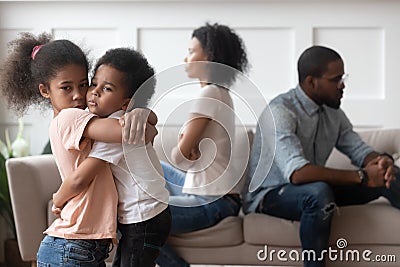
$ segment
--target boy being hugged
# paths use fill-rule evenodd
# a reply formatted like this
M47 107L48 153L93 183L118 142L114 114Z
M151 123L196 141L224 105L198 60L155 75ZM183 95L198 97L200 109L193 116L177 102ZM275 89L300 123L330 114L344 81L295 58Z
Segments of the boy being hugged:
M144 145L122 145L118 143L106 143L96 141L89 156L98 158L110 163L111 169L114 176L119 198L118 209L118 228L122 236L114 259L113 266L155 266L155 260L158 256L160 247L162 247L169 234L171 218L168 203L169 194L165 187L162 169L158 158L151 143ZM136 107L145 107L153 94L155 85L153 76L155 72L144 56L135 50L127 48L109 49L98 61L94 69L94 74L87 95L87 105L90 111L98 116L119 119L132 104ZM157 119L154 113L149 112L149 121L156 123Z

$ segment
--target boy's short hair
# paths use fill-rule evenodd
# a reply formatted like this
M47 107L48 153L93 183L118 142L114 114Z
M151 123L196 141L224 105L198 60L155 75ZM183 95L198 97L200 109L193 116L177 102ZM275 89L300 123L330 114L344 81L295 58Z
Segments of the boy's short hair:
M125 77L123 83L127 90L126 97L130 98L134 97L134 107L147 107L149 101L154 93L156 81L154 75L155 73L153 67L148 62L146 58L139 52L131 48L115 48L107 51L97 62L94 68L93 75L101 65L107 65L112 67L125 74Z

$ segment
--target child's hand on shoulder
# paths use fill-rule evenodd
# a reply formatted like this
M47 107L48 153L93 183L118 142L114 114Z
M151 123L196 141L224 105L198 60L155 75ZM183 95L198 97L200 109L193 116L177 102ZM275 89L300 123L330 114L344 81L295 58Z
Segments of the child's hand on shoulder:
M153 143L154 139L158 132L155 126L157 122L157 117L153 111L149 109L143 108L136 108L131 111L126 113L120 118L119 122L122 127L123 125L123 143L134 144L144 144L149 142Z
M57 218L61 218L61 213L62 209L58 207L55 206L53 202L52 208L52 212Z

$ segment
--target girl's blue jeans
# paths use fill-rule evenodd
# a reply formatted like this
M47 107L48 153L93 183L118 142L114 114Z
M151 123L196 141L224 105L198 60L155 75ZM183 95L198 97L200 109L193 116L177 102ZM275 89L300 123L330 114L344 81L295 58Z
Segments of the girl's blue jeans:
M37 267L73 267L77 266L88 267L100 267L106 266L104 261L109 255L111 243L111 239L89 240L66 239L50 236L45 236L40 245L37 255Z

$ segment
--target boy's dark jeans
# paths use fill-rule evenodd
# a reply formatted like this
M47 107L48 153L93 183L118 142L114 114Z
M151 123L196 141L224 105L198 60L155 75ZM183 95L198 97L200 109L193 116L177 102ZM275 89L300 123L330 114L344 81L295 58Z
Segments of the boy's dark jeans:
M146 221L130 224L122 224L118 223L118 228L122 235L113 261L113 267L121 266L122 267L151 267L155 266L155 261L159 254L160 247L163 246L168 237L171 225L171 216L169 208L168 208L156 216Z

